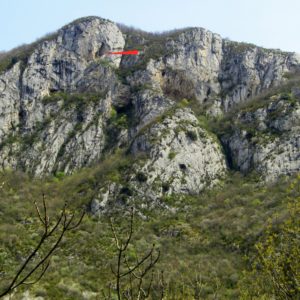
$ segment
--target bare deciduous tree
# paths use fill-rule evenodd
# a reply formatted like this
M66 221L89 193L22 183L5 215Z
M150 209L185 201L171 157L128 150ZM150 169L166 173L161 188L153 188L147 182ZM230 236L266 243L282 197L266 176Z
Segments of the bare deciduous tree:
M117 256L116 271L111 265L111 270L115 278L115 289L118 300L125 299L132 300L134 299L139 300L146 299L149 297L152 286L154 276L153 269L160 257L160 252L153 243L151 249L141 258L136 256L134 264L130 262L126 253L132 239L133 231L133 215L134 217L133 209L131 209L129 231L124 242L118 236L113 219L110 220L110 223L117 251ZM108 295L104 295L105 299L112 299L112 286L110 283L109 288ZM151 274L149 279L145 288L145 279L147 274ZM162 275L161 288L164 284L163 277ZM164 293L162 288L161 296L162 298Z
M10 283L0 295L0 298L9 294L18 287L22 285L31 285L36 283L43 277L49 266L51 256L53 253L59 246L66 232L76 229L80 224L85 214L84 210L76 222L75 219L75 213L67 213L67 204L66 202L57 220L52 225L48 214L44 193L43 195L42 203L43 207L42 212L35 201L34 203L37 214L43 228L43 233L40 238L39 242L21 266ZM39 251L46 243L50 237L54 237L57 233L55 240L45 254L35 262L34 261ZM32 281L28 281L38 272L39 272L38 277Z

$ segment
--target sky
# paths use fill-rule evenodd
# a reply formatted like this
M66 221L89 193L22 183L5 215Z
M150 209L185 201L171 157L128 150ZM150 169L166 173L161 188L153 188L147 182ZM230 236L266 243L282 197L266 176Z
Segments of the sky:
M281 49L287 51L294 51L300 53L300 0L0 0L0 9L1 13L0 24L0 50L9 50L22 44L32 42L46 34L54 31L77 18L93 15L98 16L148 31L162 31L185 27L203 27L232 40L253 43L263 47Z

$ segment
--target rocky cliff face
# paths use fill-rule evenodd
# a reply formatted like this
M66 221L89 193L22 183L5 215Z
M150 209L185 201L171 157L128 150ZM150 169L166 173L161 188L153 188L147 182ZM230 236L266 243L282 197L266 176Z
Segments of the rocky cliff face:
M267 96L265 102L257 103L256 106L243 110L237 114L232 122L230 133L224 134L223 141L229 151L233 166L244 173L248 173L253 170L257 172L269 181L277 178L281 175L290 175L300 171L300 157L299 153L300 145L299 133L300 127L300 97L298 88L292 89L290 93L278 93L274 92Z
M96 62L106 51L113 49L123 49L125 43L122 33L114 23L97 18L92 18L67 26L59 31L55 39L44 42L37 47L29 57L26 64L17 63L9 70L1 75L1 81L3 86L1 95L1 136L3 148L1 154L1 163L5 168L10 167L17 168L21 167L38 175L52 172L56 170L72 171L100 158L104 142L103 123L107 118L111 104L112 94L116 94L123 89L118 89L118 84L114 71ZM121 57L107 57L107 62L113 67L119 67ZM86 96L72 99L66 94L79 93L84 92L93 93L93 97ZM49 95L55 95L54 99L46 101Z
M134 139L131 149L134 154L142 151L148 154L149 159L147 160L142 169L149 179L145 180L151 187L157 181L162 192L173 193L199 193L203 188L214 184L216 180L224 175L226 168L225 159L222 153L220 146L212 136L205 130L200 125L197 119L191 111L187 109L178 109L171 116L165 116L162 122L152 125Z
M276 50L263 49L251 44L240 43L224 40L218 35L201 28L192 28L168 35L165 38L161 57L155 60L150 60L145 70L137 72L131 79L131 83L149 83L161 88L168 93L179 94L180 96L195 97L201 105L205 104L209 112L213 114L219 114L232 108L237 104L257 95L266 89L282 82L285 73L295 68L300 62L299 56L294 53L286 53ZM151 55L147 53L147 43L144 42L145 56L141 56L140 61ZM155 37L150 37L150 44L156 41ZM121 62L129 64L130 58ZM149 47L151 52L157 50Z
M236 127L222 137L222 143L198 120L200 114L209 118L223 115L260 93L287 80L284 75L298 67L300 60L296 54L260 48L253 45L224 40L218 35L201 28L190 28L159 35L132 30L100 18L92 17L78 20L64 27L48 40L39 43L24 60L16 61L0 73L0 163L3 168L21 169L39 176L60 172L71 173L85 166L93 165L119 148L124 149L134 157L138 157L142 152L145 157L127 177L127 182L135 192L141 192L155 198L172 193L198 193L205 188L214 185L224 176L231 165L246 173L254 169L263 174L269 179L299 171L299 107L297 91L292 95L293 103L279 94L267 106L245 113L237 114ZM113 197L122 189L122 185L108 182L102 185L96 205ZM134 48L141 49L140 56L107 56L106 51ZM255 140L245 128L245 124L258 133L270 137L262 142Z

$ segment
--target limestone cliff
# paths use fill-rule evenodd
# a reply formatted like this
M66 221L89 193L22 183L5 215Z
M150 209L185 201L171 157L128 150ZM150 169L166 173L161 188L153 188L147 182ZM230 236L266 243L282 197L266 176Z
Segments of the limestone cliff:
M255 111L237 114L236 126L220 140L199 122L199 114L209 118L226 114L271 87L278 86L287 80L284 76L298 67L300 63L297 54L259 48L254 45L229 41L203 28L189 28L157 35L129 29L99 17L88 17L76 21L64 27L49 38L34 45L25 58L12 57L11 62L0 74L0 163L3 168L21 169L39 176L60 172L71 173L85 166L92 166L119 148L137 158L141 153L146 157L126 178L134 193L140 193L155 198L171 193L198 193L206 187L215 185L232 165L246 173L254 169L271 179L283 174L289 174L299 171L299 102L294 90L293 105L280 94L265 106ZM99 194L98 205L122 190L122 185L103 181ZM249 133L241 126L247 123L253 129L273 137L262 144L249 139ZM141 50L138 56L110 56L105 54L111 50L120 50L135 48ZM278 110L283 113L274 114Z
M300 96L298 88L291 88L285 87L286 92L281 92L281 90L276 90L265 96L264 99L258 99L254 105L242 108L231 120L230 128L222 139L232 161L232 167L246 173L254 170L264 178L270 181L275 179L282 175L291 175L300 171L300 138L299 134L300 126ZM294 85L299 85L299 79Z

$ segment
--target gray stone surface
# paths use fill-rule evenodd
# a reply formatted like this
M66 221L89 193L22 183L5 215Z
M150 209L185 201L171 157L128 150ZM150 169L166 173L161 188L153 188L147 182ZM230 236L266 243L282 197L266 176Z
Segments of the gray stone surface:
M69 173L98 162L109 147L126 145L134 155L144 152L149 156L137 170L148 173L147 180L143 183L136 182L134 173L130 178L132 185L153 195L153 199L169 193L198 193L206 187L213 186L226 172L226 159L217 138L200 126L194 113L186 108L179 108L166 117L162 117L183 98L194 99L207 115L220 115L250 98L259 94L268 88L279 84L286 80L284 74L299 66L300 60L297 54L264 49L251 45L224 40L220 36L202 28L191 28L163 37L160 42L164 52L146 58L142 51L140 56L125 57L104 55L108 50L123 50L130 39L113 22L99 18L91 17L74 22L61 29L55 37L36 46L26 63L18 62L0 75L0 164L2 168L22 169L39 176L59 171ZM238 117L241 123L246 123L271 139L259 144L250 139L248 132L237 127L232 134L224 137L223 143L229 147L235 167L244 172L249 172L254 169L265 175L267 179L275 178L281 174L289 174L299 171L299 105L288 107L285 102L276 101L269 106ZM111 123L111 116L115 109L121 115L130 111L126 125L114 133ZM100 195L95 206L100 206L109 200L108 189L113 195L120 187L103 188L104 198ZM92 95L89 101L64 99L69 94ZM269 117L281 104L283 113L274 118ZM136 41L146 47L144 38L138 37ZM299 88L292 91L293 97L299 97ZM274 135L265 131L275 131L281 134ZM47 102L49 94L53 99Z

